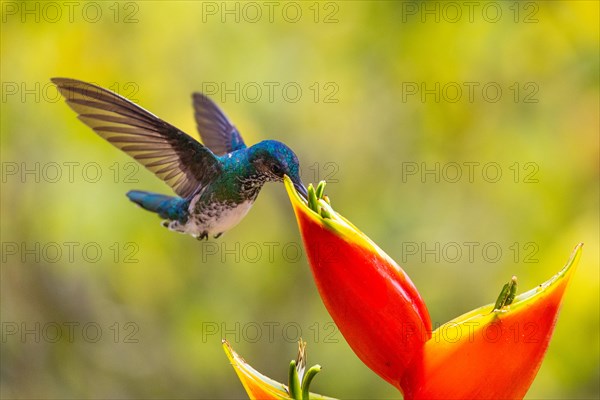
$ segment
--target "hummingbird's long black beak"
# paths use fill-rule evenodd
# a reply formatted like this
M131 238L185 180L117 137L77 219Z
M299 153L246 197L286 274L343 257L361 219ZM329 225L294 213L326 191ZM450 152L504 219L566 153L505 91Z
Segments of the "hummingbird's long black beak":
M308 199L308 194L307 190L302 182L294 182L294 186L299 194L306 200Z

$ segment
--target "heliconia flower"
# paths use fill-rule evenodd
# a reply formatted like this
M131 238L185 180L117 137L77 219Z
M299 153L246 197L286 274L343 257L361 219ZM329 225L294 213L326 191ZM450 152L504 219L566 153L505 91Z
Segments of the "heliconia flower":
M241 357L235 352L227 341L223 340L223 347L225 352L248 395L251 400L259 399L262 400L279 400L283 399L292 400L336 400L332 398L309 392L310 385L315 375L320 371L321 367L316 365L306 370L305 366L306 360L306 356L305 349L306 343L300 340L298 354L296 360L292 360L289 367L288 376L289 381L287 386L265 376L254 369Z
M416 288L403 270L370 239L332 209L323 195L322 184L316 191L309 185L308 204L297 193L289 179L285 179L285 185L296 215L313 274L320 294L327 309L346 340L356 354L368 367L396 387L414 358L419 359L425 343L431 336L431 323L427 309Z
M554 328L565 289L580 258L582 244L578 245L564 269L548 281L534 289L516 297L516 277L512 279L503 289L496 303L479 308L441 326L432 333L430 320L425 306L417 290L401 268L365 235L331 208L328 198L323 195L323 184L316 190L310 186L308 200L303 200L297 193L289 179L284 180L297 219L313 275L324 304L351 348L368 367L402 391L405 399L521 399L529 388L541 364Z
M564 269L546 282L531 290L515 297L512 304L501 307L490 304L471 311L441 326L433 332L432 338L426 343L422 358L415 361L401 384L406 399L520 399L524 397L540 368L555 326L564 293L581 256L582 244L578 244Z

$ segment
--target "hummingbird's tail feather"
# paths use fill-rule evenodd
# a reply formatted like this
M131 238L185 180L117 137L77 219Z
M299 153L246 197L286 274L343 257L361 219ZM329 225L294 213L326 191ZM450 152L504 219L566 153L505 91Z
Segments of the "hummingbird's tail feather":
M127 193L127 197L133 202L137 204L146 210L157 213L160 217L173 220L181 220L187 218L187 207L190 203L188 201L179 197L175 197L143 191L132 190Z

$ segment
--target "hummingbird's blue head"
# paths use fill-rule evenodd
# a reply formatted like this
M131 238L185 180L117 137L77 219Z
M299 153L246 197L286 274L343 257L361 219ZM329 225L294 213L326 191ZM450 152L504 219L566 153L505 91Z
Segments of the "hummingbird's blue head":
M253 145L249 150L249 160L254 166L259 173L266 177L268 181L282 181L285 174L292 180L298 192L307 199L307 190L301 180L300 175L298 158L290 148L281 142L273 140L266 140Z

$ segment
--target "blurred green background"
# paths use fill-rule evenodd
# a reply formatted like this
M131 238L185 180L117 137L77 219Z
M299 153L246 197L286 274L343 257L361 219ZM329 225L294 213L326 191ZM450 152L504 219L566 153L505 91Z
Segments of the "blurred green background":
M490 2L204 2L3 2L2 7L1 63L2 249L1 288L1 392L2 398L209 399L246 397L220 346L224 336L245 359L268 376L283 382L300 334L308 343L309 363L319 363L325 368L311 387L317 392L341 398L401 398L400 394L361 364L332 324L316 290L301 246L295 219L282 185L267 184L250 214L239 226L216 241L202 242L162 229L159 219L129 203L124 195L131 188L170 193L169 188L80 123L49 83L50 76L74 77L113 89L196 137L190 94L203 89L222 106L250 144L269 138L287 142L300 157L304 182L329 179L327 191L336 209L356 224L405 268L423 295L435 326L494 299L502 285L515 273L522 292L548 279L563 266L576 242L585 242L582 261L567 294L548 353L527 398L536 399L599 398L598 150L599 114L598 1Z

